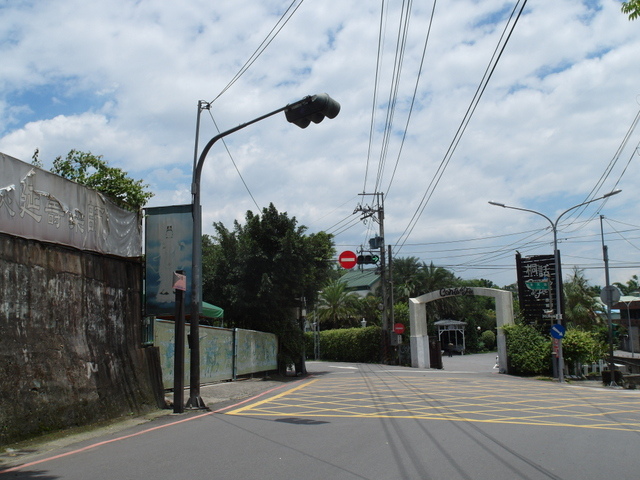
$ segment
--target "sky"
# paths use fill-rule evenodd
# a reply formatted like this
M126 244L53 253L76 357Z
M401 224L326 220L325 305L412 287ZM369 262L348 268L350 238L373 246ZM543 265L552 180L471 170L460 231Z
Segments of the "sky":
M515 255L544 255L553 253L552 224L557 220L557 234L564 275L581 268L592 285L605 285L602 242L608 246L611 281L624 283L640 271L640 222L638 204L640 129L635 128L640 108L640 21L631 21L621 12L619 0L454 0L435 2L316 0L209 1L111 0L107 2L17 0L0 3L0 152L30 162L36 148L46 169L72 149L91 152L144 181L155 195L148 206L189 204L198 117L200 121L197 154L216 135L312 94L327 93L342 105L338 116L300 130L279 113L227 136L212 147L205 160L201 182L204 234L214 234L214 221L229 227L272 203L312 232L334 233L337 252L366 250L381 226L364 212L384 209L384 238L396 258L411 257L449 269L462 279L488 279L501 287L516 282ZM605 200L563 212L616 189L623 191ZM489 200L539 213L494 207Z

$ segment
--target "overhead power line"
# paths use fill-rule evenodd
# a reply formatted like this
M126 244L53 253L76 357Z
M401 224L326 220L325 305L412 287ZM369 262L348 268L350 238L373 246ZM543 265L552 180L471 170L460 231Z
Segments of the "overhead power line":
M619 160L637 126L640 121L640 109L633 120L616 151L601 176L583 202L587 202L599 195L602 190L603 186L608 179ZM626 172L629 165L634 156L637 152L639 144L630 155L626 165L610 190L611 191L615 190ZM567 219L574 218L576 220L585 212L588 206L586 205L570 214ZM590 217L590 221L599 215L599 210ZM602 202L601 207L605 205L608 200L608 198ZM572 221L569 225L573 224Z
M210 103L214 102L226 92L253 64L262 54L276 37L302 4L305 0L293 0L289 6L262 42L231 80L222 90Z
M518 0L511 13L488 65L471 102L446 152L424 194L409 223L400 237L398 251L401 249L413 231L439 183L468 125L491 78L527 3L527 0L522 1Z

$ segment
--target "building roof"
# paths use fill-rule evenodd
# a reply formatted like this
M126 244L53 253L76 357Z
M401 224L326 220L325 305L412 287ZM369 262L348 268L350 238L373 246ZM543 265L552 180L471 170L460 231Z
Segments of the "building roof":
M375 269L362 270L362 271L353 269L347 272L340 279L340 281L346 284L348 290L374 290L380 281L380 275L376 274Z
M612 308L617 309L621 309L628 310L626 309L634 310L640 308L640 297L636 296L621 296L620 301L612 305ZM604 303L599 296L598 297L594 297L596 301L602 308L606 307Z
M449 319L445 319L434 322L434 325L439 326L458 326L462 327L468 324L466 322Z

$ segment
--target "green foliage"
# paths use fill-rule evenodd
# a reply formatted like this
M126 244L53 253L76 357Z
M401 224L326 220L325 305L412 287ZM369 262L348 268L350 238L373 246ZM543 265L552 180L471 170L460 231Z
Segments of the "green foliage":
M622 295L631 295L635 293L640 291L640 281L637 275L632 275L631 279L626 282L626 285L619 282L614 282L613 285L617 287L621 291Z
M356 312L358 305L358 298L356 294L348 291L345 283L338 280L334 280L325 285L320 294L318 300L318 304L315 312L318 320L321 324L321 329L326 330L347 327L355 327L358 320L356 317Z
M379 306L382 302L380 297L370 294L363 298L359 298L357 301L355 311L355 316L358 322L364 318L369 326L381 324L381 313Z
M398 304L403 304L410 298L441 289L462 286L474 287L497 288L495 284L489 280L483 279L467 281L462 281L451 272L444 268L422 262L415 257L393 259L394 297ZM430 335L437 335L432 323L441 319L454 319L467 322L467 350L476 351L480 346L477 329L478 325L483 330L489 330L496 327L495 302L493 298L478 296L460 296L444 298L426 305L426 310Z
M605 343L601 339L597 333L585 331L580 329L571 328L566 330L566 334L562 341L563 353L564 360L566 365L570 365L580 363L590 363L595 362L604 357L607 348Z
M494 350L496 346L496 336L494 332L490 330L485 330L480 336L480 340L484 346L485 349L490 350Z
M621 9L623 13L628 15L630 20L634 20L640 17L640 0L630 0L622 3Z
M148 186L140 180L134 180L128 176L127 172L115 167L109 167L103 157L80 151L71 150L64 160L60 155L54 160L51 172L75 182L94 189L106 195L119 206L130 211L139 211L154 194L146 190ZM33 164L42 165L38 157L37 149L33 157Z
M283 363L291 364L302 352L303 340L297 316L301 305L301 298L305 298L307 305L313 304L321 287L329 277L334 253L331 235L323 233L305 236L306 227L297 225L297 220L277 211L271 203L259 216L247 211L244 224L235 221L233 230L229 230L221 223L214 224L217 236L203 239L203 299L225 309L225 319L231 326L274 333L280 337Z
M394 259L393 264L394 288L394 297L398 302L426 293L442 288L455 286L459 281L453 273L441 267L436 267L432 262L428 265L415 257L408 257Z
M364 328L355 328L347 329L327 330L319 332L320 346L320 355L323 360L365 363L378 363L380 360L381 348L382 344L381 341L382 329L376 325ZM308 332L305 334L306 340L306 351L308 356L311 356L313 349L313 332Z
M577 327L590 328L594 325L599 322L599 317L596 313L597 303L582 270L575 268L568 282L564 282L564 294L565 300L564 317L567 324Z
M408 338L411 334L410 327L410 316L409 307L407 303L396 303L394 306L394 323L402 323L405 327L405 331L404 335Z
M508 325L503 327L506 337L507 355L509 363L509 372L518 375L532 375L549 374L551 365L550 366L551 347L550 340L541 335L538 331L531 326L527 325L519 325Z

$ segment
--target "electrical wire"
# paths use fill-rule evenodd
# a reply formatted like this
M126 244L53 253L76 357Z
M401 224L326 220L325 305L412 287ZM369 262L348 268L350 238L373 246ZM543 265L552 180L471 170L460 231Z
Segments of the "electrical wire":
M210 103L214 102L224 94L253 64L262 54L277 36L283 28L286 25L305 0L293 0L292 2L271 30L267 36L226 86L222 90ZM294 7L297 2L298 5Z
M437 3L437 0L434 0L429 23L422 52L421 61L419 67L409 110L399 149L393 171L386 190L386 195L388 195L396 173L399 164L411 119L417 95L417 92L420 81L430 37L432 27Z
M382 0L381 5L381 10L378 37L378 47L377 51L375 75L370 124L369 139L365 167L365 171L363 189L363 193L366 192L366 187L370 161L372 149L375 125L375 121L377 109L377 104L378 90L380 78L380 69L382 62L384 35L385 0Z
M609 226L620 238L626 242L633 248L640 251L640 247L637 246L630 242L621 232L617 231L615 227L610 223L606 217L603 217Z
M640 109L636 115L613 156L602 175L584 201L586 203L597 196L619 160L640 120ZM589 206L585 205L568 215L565 221L569 221L563 228L565 229L571 226L586 210ZM640 145L640 142L632 152L625 166L610 191L615 190L621 181ZM600 213L609 200L609 198L605 198L594 213L589 217L589 221L595 219ZM574 221L570 221L573 217Z
M259 213L261 210L252 193L238 168L236 163L223 137L221 140L230 159L244 186L249 195L257 209ZM219 128L209 108L209 114L212 121L218 133L221 133Z
M485 72L470 104L447 151L426 190L419 204L408 225L400 236L398 252L402 249L404 244L412 233L426 207L435 191L470 121L506 47L527 3L527 0L522 1L518 0L507 22ZM520 8L517 14L515 13L518 9L519 4ZM515 20L512 20L515 14Z
M379 190L386 162L395 115L399 89L402 73L412 7L412 0L402 2L401 16L399 21L395 53L394 61L391 79L391 85L387 102L387 108L380 155L374 191L378 192Z
M631 136L635 130L640 120L640 109L636 115L613 156L600 178L587 196L584 201L586 202L596 197L616 165L619 160L622 153L626 147ZM619 183L627 168L635 152L635 149L622 173L611 190L614 190ZM575 216L579 217L587 207L586 205L576 211ZM568 216L570 217L574 216L574 214Z

